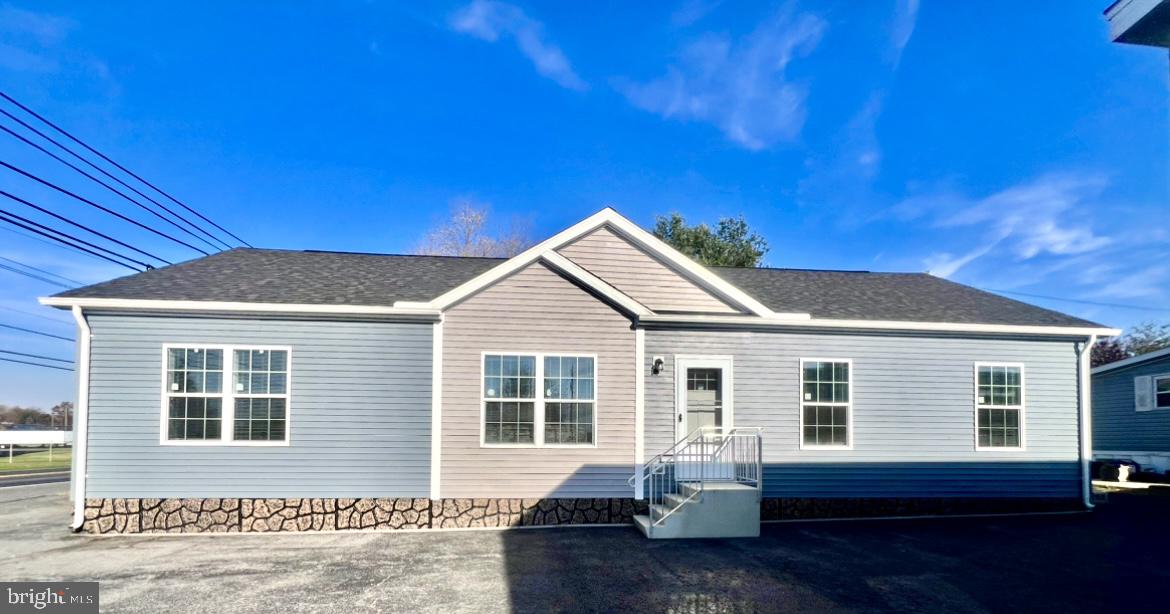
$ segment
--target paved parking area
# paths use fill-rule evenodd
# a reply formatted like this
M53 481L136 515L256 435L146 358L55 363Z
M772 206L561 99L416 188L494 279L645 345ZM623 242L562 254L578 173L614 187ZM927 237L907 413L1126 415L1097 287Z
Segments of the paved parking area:
M208 611L245 612L421 611L426 612L662 611L687 612L800 611L1165 611L1170 575L1170 497L1118 494L1092 514L986 518L769 524L759 540L649 541L631 528L573 528L507 531L98 538L72 535L65 528L69 512L63 484L0 488L0 546L5 580L99 580L103 612Z

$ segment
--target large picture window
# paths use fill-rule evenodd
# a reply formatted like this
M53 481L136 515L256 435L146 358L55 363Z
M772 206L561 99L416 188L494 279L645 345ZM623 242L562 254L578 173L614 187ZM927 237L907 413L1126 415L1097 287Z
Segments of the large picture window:
M286 348L220 346L164 346L164 420L161 442L171 444L283 445L288 442L289 365L291 351Z
M851 414L851 361L832 359L802 359L801 364L801 448L839 448L846 449L852 446L850 430Z
M596 359L592 356L549 354L493 354L483 355L482 403L483 407L483 445L555 446L591 445L595 444L595 373Z
M977 364L976 369L976 409L977 449L1017 449L1023 447L1024 377L1023 365L1013 364Z

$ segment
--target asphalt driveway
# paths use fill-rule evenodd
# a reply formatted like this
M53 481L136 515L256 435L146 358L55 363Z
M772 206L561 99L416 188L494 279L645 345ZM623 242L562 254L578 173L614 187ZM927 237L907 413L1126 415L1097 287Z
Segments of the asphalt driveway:
M70 535L65 529L68 513L64 484L0 489L0 554L4 580L99 580L103 611L349 612L642 611L654 612L811 611L1165 611L1170 575L1170 498L1121 494L1091 514L962 519L767 524L761 539L647 542L634 528L569 528L513 531L130 537L99 538Z

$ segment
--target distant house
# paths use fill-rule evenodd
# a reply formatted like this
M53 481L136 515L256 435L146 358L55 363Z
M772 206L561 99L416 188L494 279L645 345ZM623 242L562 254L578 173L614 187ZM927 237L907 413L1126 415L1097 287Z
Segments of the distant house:
M1097 460L1130 460L1147 469L1163 472L1170 471L1170 348L1097 367L1092 372L1093 448Z
M44 304L71 309L80 326L74 526L100 532L363 529L635 523L652 537L754 535L761 519L1082 508L1088 501L1088 356L1093 339L1116 330L923 274L703 267L607 208L508 260L239 249L43 298Z
M1170 0L1118 0L1105 9L1105 16L1110 25L1110 35L1113 42L1157 47L1170 48Z

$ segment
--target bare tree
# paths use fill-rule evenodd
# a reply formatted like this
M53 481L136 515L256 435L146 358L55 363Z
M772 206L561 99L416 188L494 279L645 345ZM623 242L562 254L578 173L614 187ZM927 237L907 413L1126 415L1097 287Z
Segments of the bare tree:
M482 257L512 257L533 244L526 226L514 221L493 236L488 226L489 208L465 199L453 205L449 220L428 232L415 251L419 254Z

